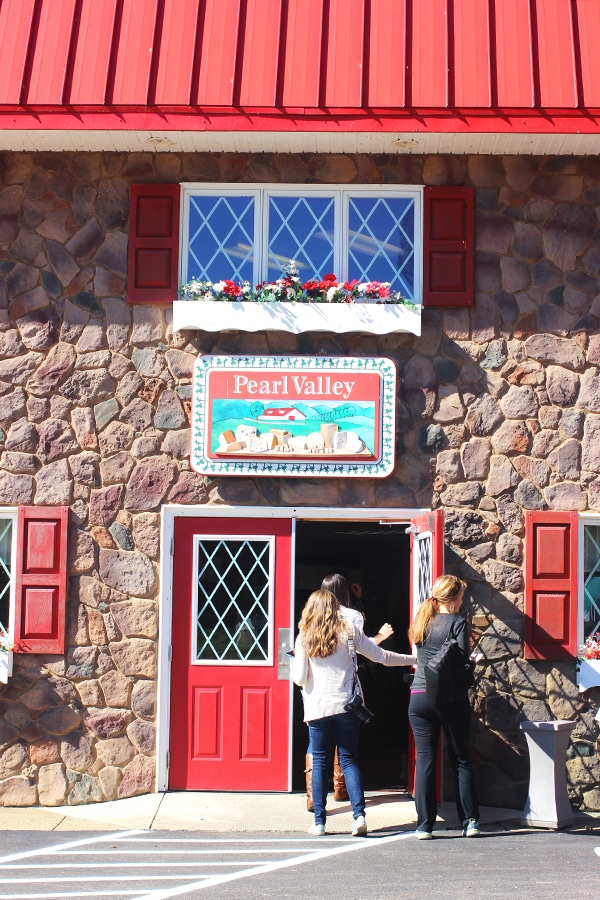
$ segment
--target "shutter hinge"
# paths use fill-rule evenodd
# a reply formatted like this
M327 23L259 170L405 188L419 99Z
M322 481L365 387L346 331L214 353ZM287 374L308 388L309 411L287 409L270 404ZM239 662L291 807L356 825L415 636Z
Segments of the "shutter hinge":
M170 549L170 555L173 556L174 554L174 537L171 538Z
M171 661L172 661L172 644L170 644L168 650L168 660Z
M167 769L171 768L170 767L170 760L171 756L170 751L167 751Z

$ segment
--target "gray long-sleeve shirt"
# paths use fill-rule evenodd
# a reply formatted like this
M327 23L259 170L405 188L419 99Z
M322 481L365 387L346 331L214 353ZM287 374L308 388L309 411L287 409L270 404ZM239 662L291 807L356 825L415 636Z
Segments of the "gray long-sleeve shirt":
M469 662L470 652L467 621L461 614L437 614L433 619L430 630L424 643L417 647L417 668L411 689L424 691L426 687L424 668L442 646L449 635L451 628L465 659L465 663Z

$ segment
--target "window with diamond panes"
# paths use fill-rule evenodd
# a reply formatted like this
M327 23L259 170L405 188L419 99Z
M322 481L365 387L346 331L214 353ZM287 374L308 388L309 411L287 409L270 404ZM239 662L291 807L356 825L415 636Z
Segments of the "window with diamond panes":
M222 196L211 194L189 195L186 280L193 277L212 282L228 279L240 282L253 280L254 270L256 223L256 197L252 194L232 194Z
M583 634L584 639L593 636L600 637L600 525L585 525L584 530L584 582L583 586L584 622Z
M409 299L415 298L415 199L400 197L375 197L349 196L348 255L349 253L348 270L350 280L356 278L361 282L377 280L390 283L391 290L400 292Z
M0 517L0 623L4 629L8 633L10 622L11 575L12 570L11 561L13 526L12 519L4 518Z
M301 277L306 280L316 275L321 278L337 268L334 253L335 206L333 197L310 196L270 196L268 210L268 260L267 281L273 281L281 276L282 269L290 259L295 261Z
M196 563L195 568L197 585L195 642L192 657L194 663L263 664L270 660L272 642L269 623L272 600L270 586L272 582L273 543L270 538L224 539L198 537L196 543Z
M302 281L333 273L340 281L348 280L389 282L392 290L399 291L408 299L419 302L421 297L422 239L422 189L401 186L376 190L371 186L303 186L277 188L254 185L241 187L232 185L210 186L182 185L182 245L180 282L184 283L193 277L214 282L226 279L250 282L253 286L263 281L275 281L290 260L296 261Z
M417 554L415 562L417 575L416 596L417 601L416 608L418 609L426 599L430 596L432 584L432 535L427 533L416 537L413 552Z

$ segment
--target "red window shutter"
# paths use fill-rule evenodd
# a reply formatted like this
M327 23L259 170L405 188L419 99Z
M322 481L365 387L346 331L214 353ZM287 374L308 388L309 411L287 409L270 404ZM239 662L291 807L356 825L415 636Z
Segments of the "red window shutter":
M561 660L573 658L577 652L577 552L578 516L576 512L528 511L526 515L525 572L525 642L524 658L531 659Z
M180 189L178 184L131 185L130 202L130 221L128 263L128 302L159 303L171 302L176 299L178 286Z
M18 540L16 570L15 622L15 650L22 653L50 653L63 654L65 650L66 622L68 507L18 507Z
M474 243L474 190L470 188L424 187L423 295L423 306L465 307L473 305Z

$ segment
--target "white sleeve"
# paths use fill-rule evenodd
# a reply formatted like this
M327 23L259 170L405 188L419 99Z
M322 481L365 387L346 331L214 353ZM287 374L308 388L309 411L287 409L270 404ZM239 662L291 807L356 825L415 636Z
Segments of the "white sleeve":
M296 685L301 687L305 685L308 678L308 671L309 663L308 659L305 655L300 636L298 635L295 642L294 651L295 655L291 661L291 665L290 670L292 679Z
M403 666L416 664L417 659L415 655L407 654L400 654L386 650L377 645L372 639L366 636L362 630L355 628L355 633L354 637L355 641L356 651L374 662L380 663L386 666Z

